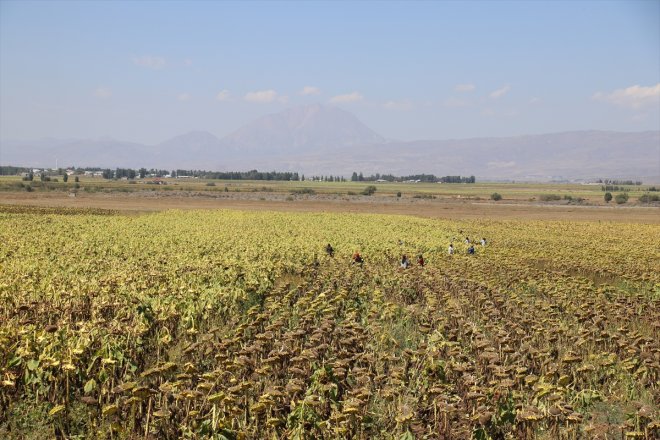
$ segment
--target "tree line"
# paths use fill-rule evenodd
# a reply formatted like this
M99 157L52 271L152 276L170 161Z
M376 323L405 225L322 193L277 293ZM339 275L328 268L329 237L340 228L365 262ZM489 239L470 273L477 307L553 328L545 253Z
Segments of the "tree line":
M133 179L137 177L143 179L148 177L196 178L207 179L230 180L266 180L281 181L300 180L298 172L280 172L276 171L264 172L253 170L241 172L237 171L228 172L208 171L203 170L181 169L168 170L160 169L151 169L141 168L137 170L126 168L118 168L114 169L106 169L100 170L103 178L110 179L119 179L124 178Z
M174 169L170 170L153 168L148 169L143 167L138 169L126 168L76 167L68 167L55 170L43 170L46 175L62 175L71 170L76 174L83 174L87 172L100 173L104 179L129 179L154 177L161 178L166 177L181 178L186 177L193 178L227 180L299 181L347 182L346 178L342 176L324 175L306 176L297 172L285 172L273 171L265 172L254 169L247 171L212 171L188 169ZM404 176L396 176L392 174L378 174L366 176L361 173L353 172L351 181L362 181L371 182L382 180L393 182L408 181L455 183L475 183L475 176L447 176L439 177L432 174L419 174ZM0 166L0 175L14 175L32 172L32 168L11 166Z
M439 177L432 174L419 174L404 176L396 176L392 174L382 174L377 173L369 176L364 176L362 172L358 173L354 171L351 177L351 181L375 181L382 180L391 182L414 181L436 183L475 183L476 179L475 176L445 176Z
M634 185L638 186L642 184L642 181L624 180L603 179L599 179L595 182L598 183L609 185Z

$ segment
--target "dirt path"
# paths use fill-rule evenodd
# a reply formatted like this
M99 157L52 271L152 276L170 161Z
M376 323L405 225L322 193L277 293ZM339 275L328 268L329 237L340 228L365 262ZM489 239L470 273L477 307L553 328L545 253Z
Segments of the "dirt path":
M449 199L423 200L409 198L379 197L326 197L312 196L290 200L281 197L266 195L232 195L220 198L194 195L183 196L171 193L142 195L129 193L83 194L73 197L60 193L41 193L8 192L0 194L0 204L16 204L36 206L112 209L132 213L151 212L172 209L221 209L264 210L298 212L343 212L397 214L450 219L474 219L478 218L501 219L600 221L607 221L660 224L660 208L654 207L547 205L528 203L496 203L492 202Z

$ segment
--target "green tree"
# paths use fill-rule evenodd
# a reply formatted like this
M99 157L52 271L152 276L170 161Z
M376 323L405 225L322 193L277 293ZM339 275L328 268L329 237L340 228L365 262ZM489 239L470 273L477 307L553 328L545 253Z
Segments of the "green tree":
M499 193L495 192L496 193L492 193L490 197L492 199L490 200L498 201L502 199L502 197Z
M612 200L613 197L611 193L610 192L606 192L604 195L604 200L607 204L608 203Z
M621 194L617 194L614 199L617 204L625 204L628 200L629 197L627 193L619 193Z
M63 182L66 182L64 183L68 182L68 174L64 173L62 179L63 177Z
M352 173L351 180L352 181L358 181L358 175L355 171Z

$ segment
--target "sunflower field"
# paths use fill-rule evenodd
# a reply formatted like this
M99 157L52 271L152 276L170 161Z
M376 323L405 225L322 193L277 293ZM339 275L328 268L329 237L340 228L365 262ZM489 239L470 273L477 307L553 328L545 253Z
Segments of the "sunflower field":
M660 438L660 226L622 223L476 220L454 221L387 215L218 211L175 211L131 216L99 211L0 209L0 438L176 439L531 439ZM411 268L400 268L402 254L410 256ZM363 256L363 264L351 263L356 250ZM325 253L327 243L335 249L334 257ZM454 256L446 250L453 242ZM426 265L416 264L422 254Z

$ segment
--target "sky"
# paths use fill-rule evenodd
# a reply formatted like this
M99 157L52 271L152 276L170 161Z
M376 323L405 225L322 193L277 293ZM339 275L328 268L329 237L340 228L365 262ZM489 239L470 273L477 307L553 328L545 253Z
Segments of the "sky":
M626 131L660 130L660 1L575 1L357 2L69 1L0 1L0 139L79 138L109 137L151 145L192 130L206 130L221 138L259 116L310 103L332 104L352 113L385 138L401 140L508 136L590 129Z

